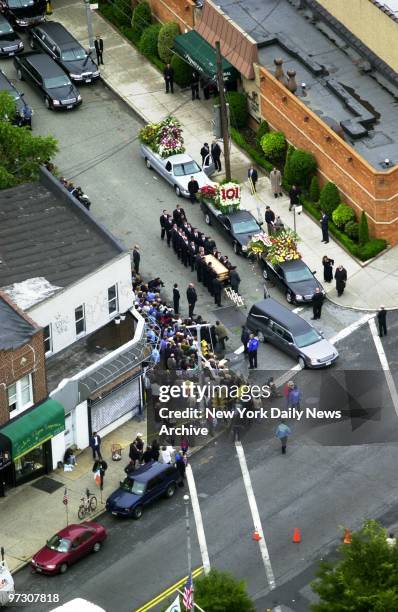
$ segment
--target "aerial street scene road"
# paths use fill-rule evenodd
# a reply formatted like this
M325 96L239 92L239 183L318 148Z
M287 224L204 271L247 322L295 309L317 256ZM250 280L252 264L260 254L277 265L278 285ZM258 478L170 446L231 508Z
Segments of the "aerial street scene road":
M0 608L37 612L398 612L398 345L398 0L35 0L0 0Z

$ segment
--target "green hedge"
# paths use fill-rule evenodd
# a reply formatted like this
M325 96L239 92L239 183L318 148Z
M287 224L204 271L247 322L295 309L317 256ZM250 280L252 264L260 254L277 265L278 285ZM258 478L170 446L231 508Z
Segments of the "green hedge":
M270 131L269 125L267 121L263 120L260 124L257 130L256 135L256 141L258 146L261 147L261 140L264 135Z
M334 183L329 181L330 182L325 183L321 190L320 194L320 198L319 202L320 208L323 211L331 218L334 211L339 205L341 201L339 193L337 187Z
M157 57L158 51L158 39L161 26L160 24L154 24L146 28L142 33L139 43L139 48L142 53L147 57Z
M160 59L166 63L170 63L174 52L170 51L173 47L175 38L180 34L180 29L178 24L174 22L167 22L161 26L158 41L158 55Z
M309 196L311 201L315 203L319 202L320 194L320 190L319 181L317 176L313 176L311 180L311 182L309 192Z
M261 147L267 160L268 160L272 163L276 164L280 163L283 159L286 151L286 142L284 134L281 132L277 132L273 131L264 134L261 140Z
M247 152L247 153L256 164L261 167L269 173L273 168L273 164L266 160L263 154L257 150L254 146L247 142L243 134L236 129L232 127L230 129L230 135L232 139L236 144L238 146Z
M364 211L362 211L359 224L359 242L361 245L365 245L369 240L369 231L367 217Z
M171 61L171 65L174 70L174 80L180 87L184 88L188 87L191 83L191 79L193 70L192 67L177 55L174 54Z
M119 22L124 25L130 26L133 13L132 10L131 4L129 0L113 0L112 7L113 13Z
M131 23L131 27L134 32L138 37L140 39L145 29L151 25L151 9L149 3L145 0L139 3L135 8L132 17Z
M247 99L246 95L240 92L232 91L226 93L226 101L229 105L230 123L231 127L239 130L247 127L248 123L249 115L247 104ZM216 97L214 101L215 105L220 103L219 97Z
M333 211L332 218L334 224L340 229L344 229L347 223L355 220L355 213L353 209L349 206L344 203L340 203L338 207Z

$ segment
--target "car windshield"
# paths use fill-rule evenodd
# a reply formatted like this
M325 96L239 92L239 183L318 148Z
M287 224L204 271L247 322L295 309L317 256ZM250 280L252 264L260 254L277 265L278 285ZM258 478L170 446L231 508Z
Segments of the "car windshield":
M45 80L44 84L47 89L59 88L64 86L71 85L71 82L66 75L58 75L60 76L51 77Z
M13 32L13 30L9 23L5 21L4 22L0 22L0 34L8 34Z
M286 281L292 283L304 281L309 280L314 278L310 270L306 267L296 269L288 270L284 270Z
M64 61L70 61L81 60L86 59L87 55L85 51L82 47L77 47L73 48L62 51L61 55L61 59Z
M295 340L298 347L302 348L313 344L321 340L322 338L318 332L315 329L311 329L311 330L303 334L297 335L295 336Z
M132 493L136 495L142 495L145 489L145 483L138 482L137 480L127 478L122 482L121 487L121 489L130 493Z
M193 160L192 161L181 164L175 164L173 167L173 172L175 176L183 176L192 175L201 171L201 169L197 163Z
M247 219L249 220L244 220L237 222L236 221L233 225L233 229L236 234L247 233L259 232L259 228L255 221L251 219Z
M58 535L54 535L47 543L47 547L51 549L52 550L60 552L67 552L70 548L71 544L71 540L67 539L68 538L63 538Z
M9 8L20 8L28 6L33 6L34 4L34 0L9 0L8 3Z

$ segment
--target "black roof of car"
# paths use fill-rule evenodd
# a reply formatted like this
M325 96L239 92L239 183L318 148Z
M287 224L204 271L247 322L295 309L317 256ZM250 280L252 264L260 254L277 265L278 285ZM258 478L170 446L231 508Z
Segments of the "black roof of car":
M278 264L285 270L290 269L297 269L308 268L307 264L302 260L300 258L299 260L285 261Z
M152 462L144 465L128 475L130 479L145 483L152 478L164 472L168 469L175 467L170 464L162 464L158 462Z
M253 219L257 222L252 213L246 210L237 210L237 211L225 215L225 216L234 221Z
M300 316L293 312L291 310L272 298L268 298L256 302L252 307L249 314L259 314L268 317L287 328L293 333L307 332L312 326Z
M44 53L38 52L30 52L22 54L16 57L16 59L26 59L41 75L44 71L46 77L52 77L56 76L63 75L68 78L64 71L50 56Z
M36 26L35 29L48 33L50 37L56 40L57 44L62 45L70 45L70 43L74 43L79 44L69 31L59 22L52 21L50 22L44 22Z

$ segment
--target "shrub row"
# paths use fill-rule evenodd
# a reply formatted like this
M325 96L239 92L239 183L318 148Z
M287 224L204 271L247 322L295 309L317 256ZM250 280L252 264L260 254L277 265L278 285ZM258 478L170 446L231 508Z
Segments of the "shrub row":
M273 165L265 159L264 155L246 140L243 134L236 129L232 127L230 129L230 135L235 144L247 152L247 153L257 165L261 167L268 172L269 172L273 169Z

